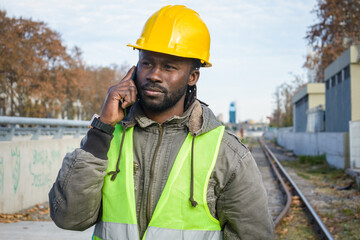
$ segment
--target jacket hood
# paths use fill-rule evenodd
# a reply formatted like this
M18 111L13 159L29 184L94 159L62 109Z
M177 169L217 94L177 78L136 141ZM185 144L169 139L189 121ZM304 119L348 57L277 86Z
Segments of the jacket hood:
M196 135L200 135L210 131L217 127L221 125L221 124L216 118L214 114L211 110L210 108L203 104L202 103L201 105L199 101L196 101L195 104L198 104L201 108L202 113L201 114L201 118L199 118L195 115L193 122L192 119L193 114L196 114L194 110L190 118L189 124L194 126L194 122L201 123L200 128L196 129L195 131L191 131L192 135L194 132Z

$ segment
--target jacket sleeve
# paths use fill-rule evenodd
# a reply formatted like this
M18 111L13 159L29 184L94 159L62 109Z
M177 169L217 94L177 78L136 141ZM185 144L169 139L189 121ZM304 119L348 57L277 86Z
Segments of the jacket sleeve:
M217 202L217 214L222 227L224 231L224 240L242 239L273 239L273 233L274 225L268 210L268 204L266 191L263 185L262 178L255 161L250 152L238 141L237 146L231 146L235 141L229 141L233 143L227 143L228 146L222 157L222 161L228 162L228 165L224 171L225 179L224 185L221 189Z
M58 227L71 230L85 230L94 224L98 218L101 205L102 194L101 190L108 163L107 158L107 154L112 137L109 135L96 129L91 129L84 138L81 143L81 147L66 155L64 159L56 180L49 194L50 216Z

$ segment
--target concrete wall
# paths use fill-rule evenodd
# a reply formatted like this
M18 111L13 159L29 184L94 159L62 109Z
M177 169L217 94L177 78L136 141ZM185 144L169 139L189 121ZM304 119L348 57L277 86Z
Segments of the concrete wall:
M80 145L81 138L75 138L68 136L61 139L20 140L12 141L6 141L0 142L0 213L13 213L20 210L48 200L48 193L54 181L61 166L62 160L66 153L72 151Z
M354 121L359 121L360 119L360 46L357 50L356 54L352 54L358 58L356 63L351 63L350 67L351 87L351 120Z
M332 166L343 169L349 167L349 156L348 133L328 133L324 132L316 133L302 133L281 131L281 128L278 132L277 140L278 144L284 147L289 150L291 150L297 155L307 155L314 156L324 154L326 154L326 158L328 163Z
M278 133L277 129L273 129L265 131L264 130L263 137L269 140L276 140L277 138L277 131Z
M355 121L357 122L350 122L349 125L350 145L350 167L353 168L360 168L360 121Z

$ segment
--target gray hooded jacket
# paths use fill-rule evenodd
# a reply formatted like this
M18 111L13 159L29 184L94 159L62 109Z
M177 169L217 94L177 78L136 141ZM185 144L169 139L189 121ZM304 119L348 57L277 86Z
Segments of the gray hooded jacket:
M180 148L188 133L198 136L211 130L220 125L209 108L195 101L181 117L174 116L160 125L146 117L138 103L133 106L131 113L120 123L126 127L134 126L134 181L137 217L140 237L144 234L165 185L174 161ZM211 214L219 220L224 233L224 239L273 239L273 223L268 212L267 197L258 168L249 150L232 134L225 132L221 144L217 161L208 186L207 201ZM49 194L50 214L56 225L61 228L73 230L84 230L95 224L101 216L101 190L108 163L107 154L112 136L95 129L90 129L81 143L81 148L69 153L65 157L57 178Z

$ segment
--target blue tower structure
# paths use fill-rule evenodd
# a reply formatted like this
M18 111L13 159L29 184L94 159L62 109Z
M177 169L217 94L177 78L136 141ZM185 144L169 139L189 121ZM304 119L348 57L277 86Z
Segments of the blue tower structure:
M231 102L230 104L229 113L229 122L235 124L236 122L236 106L235 102Z

